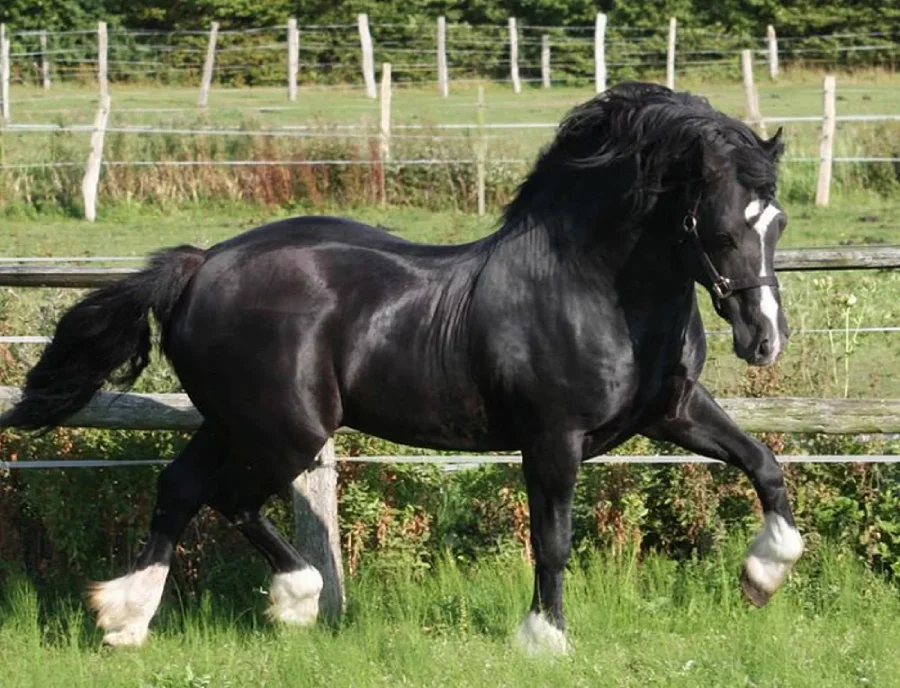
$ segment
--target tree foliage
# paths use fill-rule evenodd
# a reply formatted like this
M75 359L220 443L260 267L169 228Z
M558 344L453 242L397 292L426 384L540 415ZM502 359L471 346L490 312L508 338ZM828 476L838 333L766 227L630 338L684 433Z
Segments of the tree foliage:
M897 22L900 17L900 2L894 0L600 0L469 0L462 2L439 0L170 0L5 0L0 7L0 20L20 30L85 28L98 20L135 29L167 30L205 28L213 19L229 30L283 23L292 15L302 24L349 23L360 12L368 13L373 23L413 24L433 21L436 16L445 15L452 22L503 24L508 16L516 16L522 24L534 25L590 25L597 10L607 13L610 25L641 29L660 29L672 15L684 23L736 33L764 35L766 25L774 24L783 35L806 36L845 31L897 33Z

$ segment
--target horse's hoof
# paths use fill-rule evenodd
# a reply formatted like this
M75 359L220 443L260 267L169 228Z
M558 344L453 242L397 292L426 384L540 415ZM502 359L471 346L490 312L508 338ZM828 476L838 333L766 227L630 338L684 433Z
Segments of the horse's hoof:
M752 605L758 608L764 607L770 599L772 594L753 582L749 576L745 565L741 570L740 582L744 598Z
M572 650L563 631L555 626L543 615L531 611L522 622L516 634L516 641L521 650L527 655L564 656L571 654Z
M106 633L103 638L102 645L110 647L139 647L145 643L148 633L146 629L136 628L128 629Z

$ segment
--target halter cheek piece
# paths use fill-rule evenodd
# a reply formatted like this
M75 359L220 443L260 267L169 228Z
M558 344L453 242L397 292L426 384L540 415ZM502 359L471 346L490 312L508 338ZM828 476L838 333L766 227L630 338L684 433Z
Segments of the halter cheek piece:
M707 253L697 232L697 221L696 209L699 204L699 199L694 210L688 211L683 220L683 228L685 235L682 240L688 239L696 250L704 273L710 283L711 292L720 300L733 296L735 292L747 290L764 286L779 287L779 282L776 276L759 276L746 280L734 280L720 274Z

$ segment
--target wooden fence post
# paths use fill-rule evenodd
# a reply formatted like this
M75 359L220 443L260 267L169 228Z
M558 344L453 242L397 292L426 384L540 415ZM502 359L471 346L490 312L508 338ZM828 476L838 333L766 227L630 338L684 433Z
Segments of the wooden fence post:
M541 36L541 68L542 84L543 88L551 88L551 83L550 60L551 56L550 39L549 35L545 34Z
M822 134L820 145L820 161L815 202L817 206L827 206L829 202L833 160L833 145L836 121L836 84L834 75L825 75L824 80L824 108Z
M367 14L362 13L358 15L358 30L360 38L362 57L362 64L366 93L368 97L373 99L377 98L375 81L373 47L368 18Z
M333 622L343 613L345 602L342 559L338 518L337 477L334 443L330 438L318 455L315 467L293 481L293 500L295 524L295 545L301 556L321 573L324 584L319 601L320 613L323 618Z
M486 195L486 172L487 140L485 134L485 102L484 87L479 84L477 92L477 118L478 136L476 146L476 171L477 193L477 211L479 216L485 215Z
M449 79L447 58L446 51L446 21L444 16L439 16L437 22L437 56L438 78L439 91L442 97L448 97L449 93Z
M380 137L380 148L382 160L386 161L390 159L391 113L391 99L392 93L391 89L392 71L391 63L383 63L382 68L381 90Z
M753 60L751 50L746 49L742 51L742 64L743 82L749 119L752 125L758 127L762 136L766 137L766 130L759 107L758 94L755 87L753 72Z
M107 23L100 21L98 25L98 81L101 100L109 95L108 85L108 42Z
M50 89L51 85L49 61L47 51L47 31L41 30L39 36L39 42L41 57L41 65L42 85L43 89Z
M671 17L669 21L668 46L667 53L667 87L674 90L675 86L675 61L676 39L677 21L675 17Z
M518 65L518 45L516 21L516 17L509 17L508 22L510 49L510 72L514 93L521 93L521 84Z
M82 186L84 205L85 218L92 223L96 218L96 203L103 151L103 146L110 108L110 96L107 94L102 96L100 106L96 115L91 140L91 149Z
M297 82L299 63L299 34L296 18L292 17L288 21L287 31L288 33L287 40L288 54L288 97L291 102L296 101L297 95Z
M772 80L776 80L778 76L779 66L778 48L776 32L774 26L768 24L767 31L769 69L769 75Z
M10 122L11 118L10 95L10 41L8 37L5 23L0 25L0 102L0 119L5 124Z
M198 106L202 107L206 107L208 103L208 98L213 75L217 37L219 25L218 22L212 22L211 24L205 61L203 71L201 85L198 100Z
M597 13L595 21L594 53L595 65L595 87L596 93L601 93L606 90L607 74L605 58L605 36L607 21L607 16L603 13Z

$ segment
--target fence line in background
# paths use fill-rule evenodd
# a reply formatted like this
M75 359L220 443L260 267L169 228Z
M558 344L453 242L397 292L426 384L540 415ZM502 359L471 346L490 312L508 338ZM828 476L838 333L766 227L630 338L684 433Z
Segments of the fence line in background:
M374 71L374 58L373 47L368 18L368 14L362 13L358 15L358 30L362 55L362 65L365 87L367 96L372 99L376 99L376 89Z
M11 118L10 89L10 41L7 34L6 24L0 23L0 123L8 123Z
M820 155L821 161L818 174L815 202L816 206L827 206L830 198L830 188L832 176L833 149L836 120L836 90L835 77L827 74L824 78L824 101L821 138L820 145Z
M676 41L677 21L675 17L670 17L669 22L667 55L666 64L666 84L669 89L675 89L675 61Z
M208 106L208 97L213 75L215 61L216 45L218 37L219 26L218 22L212 22L210 27L207 50L203 70L203 74L198 99L198 106L204 108Z
M549 83L549 39L559 46L562 59L557 63L567 74L589 78L590 49L593 44L593 77L599 91L603 90L607 66L633 66L645 68L665 67L667 85L674 88L676 71L711 66L738 68L734 58L750 45L755 60L768 64L770 79L777 79L779 68L779 43L774 26L767 26L765 37L728 37L719 32L693 28L682 29L686 42L714 39L720 43L676 51L676 18L669 18L667 41L661 29L633 31L618 26L618 37L606 42L607 16L597 12L593 26L542 26L518 24L515 16L507 20L509 59L504 59L498 51L501 26L449 24L439 16L437 34L427 35L427 23L416 27L417 36L375 42L367 14L358 15L356 24L295 26L297 22L242 30L208 32L228 38L271 33L274 42L220 47L212 39L208 42L198 105L205 108L204 92L208 92L215 54L285 50L285 40L289 56L286 64L289 99L293 93L292 84L300 67L319 69L326 64L321 59L299 62L299 34L295 28L311 36L302 47L305 52L325 50L339 58L329 65L347 66L349 57L361 60L365 91L372 98L376 97L374 70L376 44L384 53L378 61L392 63L395 75L419 71L436 73L441 94L449 91L450 69L482 74L508 63L510 77L506 80L518 94L522 81ZM131 42L105 46L107 31L96 31L21 31L12 33L18 42L38 39L38 45L18 50L13 55L17 58L41 57L41 71L25 63L23 73L41 74L44 87L50 87L50 56L56 60L56 71L74 70L93 61L88 57L90 40L96 35L99 71L103 73L107 64L117 67L117 73L126 77L185 71L200 73L201 64L162 59L164 55L201 54L200 46L175 43L135 43L139 39L161 36L170 41L176 36L203 37L206 31L132 31L119 29L108 32L111 37ZM874 32L782 37L783 52L802 61L830 55L885 51L900 52L893 33ZM107 47L116 50L158 56L154 59L107 60ZM48 49L47 39L77 38L76 47ZM876 40L866 45L821 45L814 42L828 39L835 41ZM252 60L246 65L224 64L221 69L232 72L260 66ZM540 63L522 65L520 49L540 58ZM542 71L540 78L520 78L521 67ZM607 43L619 57L608 63L606 52ZM472 63L471 56L485 55L482 65ZM396 60L398 52L409 55L412 61ZM350 33L356 27L360 41L354 44ZM388 30L393 25L383 24L373 27ZM450 66L448 53L458 61ZM101 93L106 91L101 77ZM540 53L531 47L541 45Z
M300 40L296 17L291 17L288 22L288 99L293 102L297 100L297 91L298 87L297 80L299 68L299 48Z

